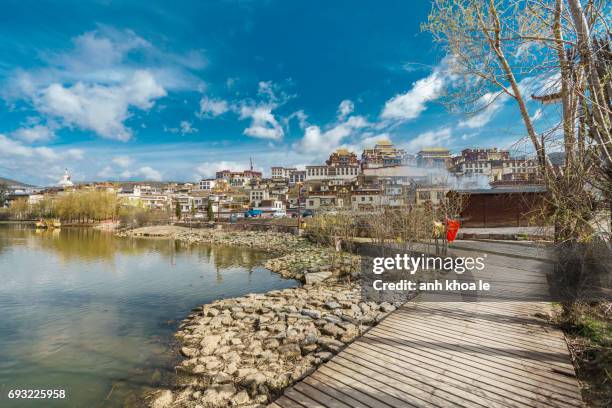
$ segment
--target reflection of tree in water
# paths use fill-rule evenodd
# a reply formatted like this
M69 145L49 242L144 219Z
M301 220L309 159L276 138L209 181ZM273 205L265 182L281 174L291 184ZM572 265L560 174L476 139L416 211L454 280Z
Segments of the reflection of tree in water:
M62 260L67 261L76 259L92 261L97 260L112 261L117 254L126 255L138 255L148 252L160 254L174 264L177 255L184 253L197 256L199 260L208 263L212 261L217 271L233 267L242 267L251 272L256 265L261 265L269 256L265 252L246 248L238 248L226 246L188 245L176 240L158 239L141 239L117 238L111 233L88 228L67 228L51 230L35 230L29 227L13 228L1 227L0 232L0 251L11 245L39 246L43 249L57 253ZM2 232L6 230L8 234Z
M34 231L29 225L16 223L17 224L0 224L0 253L4 252L7 249L12 246L28 246L28 241Z
M226 269L232 267L239 266L245 268L251 273L253 268L257 265L261 265L269 256L265 252L248 249L225 246L210 247L210 253L213 258L215 267L218 269Z
M37 236L31 241L33 245L38 245L46 250L51 250L59 255L59 257L66 261L77 259L92 261L95 260L113 260L116 254L134 255L143 253L152 246L133 240L116 239L111 233L107 233L92 229L84 228L65 228L60 230L40 231L32 232Z

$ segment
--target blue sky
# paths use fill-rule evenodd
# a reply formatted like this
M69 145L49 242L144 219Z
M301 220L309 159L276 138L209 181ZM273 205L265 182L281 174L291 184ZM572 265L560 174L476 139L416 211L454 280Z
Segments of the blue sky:
M224 1L98 1L92 2L4 1L0 24L0 176L43 185L54 184L67 166L75 180L193 180L213 174L217 169L246 167L251 156L256 167L269 172L270 165L303 165L320 162L334 149L343 145L359 152L383 136L415 153L424 146L445 146L457 151L466 146L511 146L523 133L515 107L505 99L472 117L449 113L441 102L449 74L445 68L445 56L419 28L430 8L429 1L383 1L375 4L365 1ZM543 116L536 104L532 114Z

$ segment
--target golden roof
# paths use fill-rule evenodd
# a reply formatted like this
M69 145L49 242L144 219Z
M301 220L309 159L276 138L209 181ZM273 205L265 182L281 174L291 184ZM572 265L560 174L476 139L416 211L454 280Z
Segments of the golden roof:
M386 139L381 139L377 142L377 146L380 145L391 146L392 144L390 140Z
M420 151L425 152L448 152L448 150L447 148L439 147L433 147L429 148L424 148Z

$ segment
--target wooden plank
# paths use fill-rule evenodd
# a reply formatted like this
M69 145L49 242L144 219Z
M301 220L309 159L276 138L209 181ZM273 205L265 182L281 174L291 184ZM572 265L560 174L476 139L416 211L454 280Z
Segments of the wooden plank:
M502 340L497 340L488 338L476 332L461 332L460 327L456 326L436 326L423 324L416 321L411 321L409 325L403 321L394 321L392 326L389 321L388 325L374 328L380 330L384 329L395 330L401 332L410 328L417 329L425 336L430 335L439 338L444 338L448 341L453 341L465 347L470 347L472 350L482 352L486 349L490 352L513 358L526 359L548 367L554 366L562 370L573 370L573 366L567 361L563 361L567 354L567 349L563 350L563 354L559 353L551 353L536 349L530 349ZM546 358L546 362L541 360ZM467 341L471 340L471 344Z
M402 373L393 370L391 365L386 366L374 361L365 353L357 355L347 352L334 359L337 363L341 364L345 361L355 364L360 365L362 372L366 375L376 373L385 376L390 384L397 388L413 395L417 398L430 402L438 406L446 406L450 405L467 407L472 406L479 406L486 407L495 406L492 401L478 398L462 397L454 393L445 391L430 384L436 384L436 382L430 381L424 381L427 377L416 375L412 372ZM430 376L429 380L433 380Z
M311 375L314 378L322 382L325 382L338 391L360 401L369 408L389 408L390 406L369 395L370 391L376 394L376 390L366 386L364 387L360 386L360 384L335 373L325 370L326 363Z
M284 396L288 398L297 403L309 408L325 408L326 406L313 399L297 390L295 387L293 387L288 389L284 392Z
M274 408L296 408L304 406L339 408L380 408L413 406L430 408L455 406L488 408L507 407L573 407L582 405L580 392L566 344L561 332L543 321L534 317L535 313L549 313L552 309L550 303L535 299L547 291L546 273L551 267L546 251L539 248L520 248L502 244L493 244L494 254L488 254L486 270L472 274L471 279L487 279L496 285L493 296L532 299L518 301L464 302L460 292L444 296L427 293L421 297L432 302L419 301L406 304L358 339L281 397ZM470 248L451 248L450 252L460 256L471 256L486 249L481 243L468 243ZM539 256L546 258L538 261Z
M353 408L368 408L368 406L364 404L360 401L351 397L350 396L335 389L331 387L326 383L322 382L318 380L312 376L309 376L302 381L296 385L296 387L302 385L300 384L305 384L322 392L327 395L331 396L333 400L334 399L346 402L348 404Z
M400 358L394 359L391 354L386 354L382 351L361 349L361 345L354 350L362 357L369 355L376 358L380 364L391 370L402 372L409 377L434 384L437 389L435 393L444 392L456 395L470 401L475 401L481 404L486 401L490 401L488 405L494 407L500 405L506 407L516 407L525 405L505 396L503 390L480 383L476 384L467 376L442 369L432 365L427 365L415 360L404 360ZM347 354L351 352L347 349Z
M389 386L382 381L380 377L368 377L362 374L358 371L358 367L347 367L337 363L332 359L319 369L330 375L340 376L344 378L344 382L357 386L361 389L369 389L368 394L380 401L389 406L398 408L409 407L431 407L432 403L426 403L418 401L412 400L399 390Z
M384 336L369 333L368 336L376 336L373 342L377 348L388 349L382 346L388 344L390 351L395 355L403 355L412 360L421 361L425 364L429 364L437 362L462 368L468 371L473 370L479 373L486 372L496 376L506 377L521 382L531 382L534 378L538 381L543 381L550 384L551 389L561 388L575 392L575 379L549 370L543 370L527 367L519 361L513 362L506 360L502 360L493 356L486 359L477 354L466 353L461 347L447 347L443 349L430 349L425 353L425 357L421 357L421 353L417 353L411 345L424 340L416 335L405 334L402 339L395 339L395 342L382 340ZM367 351L368 338L364 338L360 343L354 343L356 347L364 347Z
M304 408L303 406L294 402L286 397L282 396L279 398L274 402L268 405L268 407L273 408Z
M494 349L484 349L476 345L471 345L453 341L454 339L444 335L436 335L436 333L426 333L420 329L418 336L405 331L399 331L386 327L381 327L366 334L366 336L376 336L390 339L397 343L395 346L405 346L407 355L421 350L419 349L426 349L428 353L441 353L443 350L448 358L448 354L455 355L452 351L456 351L460 355L466 356L468 360L474 360L475 357L478 362L487 365L492 361L498 362L515 370L520 370L528 372L542 373L545 377L547 373L567 373L565 377L572 376L573 371L555 369L547 364L532 361L523 357L511 356L506 355ZM570 379L566 381L574 385L575 379ZM369 342L368 337L364 337L364 342Z
M448 327L451 323L454 330L459 330L463 335L468 334L478 337L498 342L501 344L509 344L527 350L539 350L545 352L553 348L557 350L561 350L565 351L567 347L566 343L561 340L560 336L551 337L545 336L540 337L539 332L534 333L526 328L520 323L506 322L516 327L507 328L503 325L490 323L485 320L453 322L447 317L436 315L428 315L426 320L418 316L410 317L396 315L390 316L384 327L403 327L403 325L412 325L425 324L430 327Z
M542 400L538 396L543 394L546 399L554 393L543 391L536 384L524 390L524 384L515 384L504 382L502 378L490 375L483 370L473 369L460 363L455 363L452 359L442 360L433 359L426 353L414 353L409 357L404 357L409 366L405 368L426 374L433 372L439 375L437 379L441 384L448 383L455 387L465 386L472 392L478 394L478 390L485 392L488 398L497 399L492 394L499 394L504 398L517 401L525 405ZM378 348L383 349L387 356L396 356L396 365L401 365L400 358L394 348L387 348L378 343ZM362 352L377 352L376 348L368 350L361 350L361 343L355 346ZM568 398L572 400L571 395L560 399L561 406ZM542 380L537 381L531 380L537 384L541 384ZM570 403L569 406L576 406Z
M340 399L334 397L321 391L304 381L303 381L296 384L293 388L303 394L308 396L312 399L320 403L324 404L324 406L332 408L352 408L353 406L346 403L347 397L346 395L340 396Z

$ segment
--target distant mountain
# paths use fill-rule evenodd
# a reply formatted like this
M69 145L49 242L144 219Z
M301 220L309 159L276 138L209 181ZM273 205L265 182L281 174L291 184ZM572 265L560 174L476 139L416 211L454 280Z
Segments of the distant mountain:
M0 184L5 184L9 186L29 187L33 187L35 186L31 185L21 182L14 180L1 177L0 178Z

